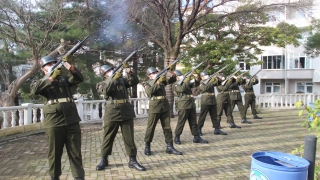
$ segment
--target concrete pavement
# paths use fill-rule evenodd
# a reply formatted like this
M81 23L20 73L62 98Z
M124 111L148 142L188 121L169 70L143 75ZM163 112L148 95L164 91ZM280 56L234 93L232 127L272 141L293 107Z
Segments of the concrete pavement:
M187 122L181 137L181 145L174 144L175 148L183 152L181 156L165 154L166 146L160 123L158 123L153 141L151 144L152 155L148 156L144 155L144 136L146 128L147 119L135 119L135 140L138 151L137 159L142 165L146 167L147 171L141 172L129 168L127 164L129 157L126 155L121 133L119 132L116 138L113 149L113 155L109 157L109 166L103 171L95 171L96 166L100 161L100 150L102 138L102 134L101 123L82 123L82 153L86 175L86 180L119 179L203 179L225 180L228 179L245 180L249 179L251 160L251 154L258 151L278 151L288 153L303 144L305 136L311 133L306 129L302 127L303 120L297 116L298 110L281 110L277 111L265 111L258 115L264 118L260 120L253 119L250 113L247 118L254 124L240 124L239 112L234 112L235 123L243 127L240 129L230 129L226 122L226 118L224 115L221 123L223 130L229 134L227 136L213 135L213 130L211 122L208 115L203 130L204 135L201 138L208 140L210 144L193 144L193 139ZM0 141L0 180L7 180L12 179L21 180L35 180L50 179L48 172L47 152L48 148L44 132ZM61 180L73 180L68 159L66 152L64 152L62 159L63 166ZM177 117L171 119L171 123L172 131L174 132L177 120ZM317 160L319 161L319 154Z

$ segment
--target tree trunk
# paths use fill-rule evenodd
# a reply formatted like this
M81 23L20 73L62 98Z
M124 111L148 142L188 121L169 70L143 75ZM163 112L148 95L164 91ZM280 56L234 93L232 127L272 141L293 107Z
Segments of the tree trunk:
M174 100L174 96L172 88L172 84L170 84L165 87L166 92L166 96L169 102L170 106L170 114L171 118L174 118L175 117L173 113L173 106ZM177 58L166 58L164 64L165 62L165 67L166 67L173 62L175 62L173 61Z

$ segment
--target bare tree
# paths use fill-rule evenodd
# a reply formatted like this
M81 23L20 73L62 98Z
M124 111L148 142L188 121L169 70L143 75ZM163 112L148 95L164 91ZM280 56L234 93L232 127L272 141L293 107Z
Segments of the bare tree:
M18 60L18 57L22 59L20 64L32 63L32 69L21 76L17 77L11 82L8 77L8 72L1 70L0 75L1 80L6 84L6 88L5 92L0 94L0 104L5 107L6 106L14 106L14 99L23 83L35 74L39 69L38 59L40 58L42 54L52 50L51 55L54 56L58 53L55 47L59 46L59 43L55 42L62 32L62 28L68 28L65 26L72 26L72 22L78 21L75 19L69 20L69 25L61 24L65 18L68 18L70 13L77 14L81 14L82 9L75 10L73 7L72 11L74 12L68 11L63 8L67 2L62 0L49 2L49 1L43 2L39 1L21 0L17 1L9 0L0 0L0 36L4 43L4 49L0 50L0 54L8 54L8 52L12 52L12 56L1 56L2 60L0 61L7 61L8 63L2 66L10 66L10 61ZM22 56L21 58L21 52L29 52ZM64 45L63 41L60 45Z
M191 32L195 30L200 29L205 25L211 22L218 22L230 15L251 13L252 14L278 10L283 11L285 6L295 9L304 10L312 5L313 0L300 0L284 2L259 0L246 1L232 0L154 0L131 0L129 5L130 9L129 12L131 19L137 23L148 32L150 40L153 41L163 48L165 59L165 67L179 56L180 46L184 38ZM172 108L173 100L173 95L171 86L166 86L167 96ZM212 13L216 14L215 18L209 19L205 19L206 16ZM203 20L202 23L195 25L199 20ZM236 8L241 5L242 6L246 6L246 8Z

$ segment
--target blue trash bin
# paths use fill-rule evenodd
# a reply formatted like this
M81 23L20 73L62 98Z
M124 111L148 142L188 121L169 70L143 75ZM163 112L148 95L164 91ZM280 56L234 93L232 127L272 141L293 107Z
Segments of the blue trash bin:
M256 152L252 154L252 159L250 176L250 180L307 180L308 174L308 168L310 163L307 160L297 156L280 152L273 152Z

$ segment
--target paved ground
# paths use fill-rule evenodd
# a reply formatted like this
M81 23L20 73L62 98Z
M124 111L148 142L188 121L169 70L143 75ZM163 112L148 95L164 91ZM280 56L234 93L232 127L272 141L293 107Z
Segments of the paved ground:
M222 122L223 131L227 132L228 136L213 135L213 131L211 123L208 117L203 130L204 134L203 138L209 141L209 144L196 144L192 143L192 138L188 125L181 137L182 145L174 145L177 149L183 151L184 155L180 156L166 154L165 151L166 146L160 125L158 124L154 139L151 145L153 155L149 156L144 155L144 135L147 122L146 119L135 119L135 140L138 150L138 161L148 169L144 172L139 172L133 169L128 168L128 158L124 153L124 145L122 140L121 133L117 135L113 150L113 155L109 157L110 166L107 167L105 171L96 171L95 168L100 160L100 149L102 137L101 123L96 123L82 124L83 135L82 142L82 153L84 160L84 166L86 174L86 180L119 179L213 179L218 180L235 179L240 180L249 179L251 160L251 154L258 151L277 151L289 153L303 143L305 135L311 134L306 129L302 127L302 120L298 118L296 110L286 110L282 111L266 111L259 115L265 119L259 120L247 119L254 123L250 125L244 124L241 129L231 129L227 126L225 117L223 117ZM0 180L16 179L23 180L28 179L32 180L37 179L49 179L48 172L48 163L46 158L48 149L44 133L37 134L0 142ZM62 156L63 168L63 173L60 178L63 180L73 179L66 152ZM241 125L238 112L234 113L236 124ZM172 118L172 130L176 127L177 118ZM319 152L316 160L319 162Z

